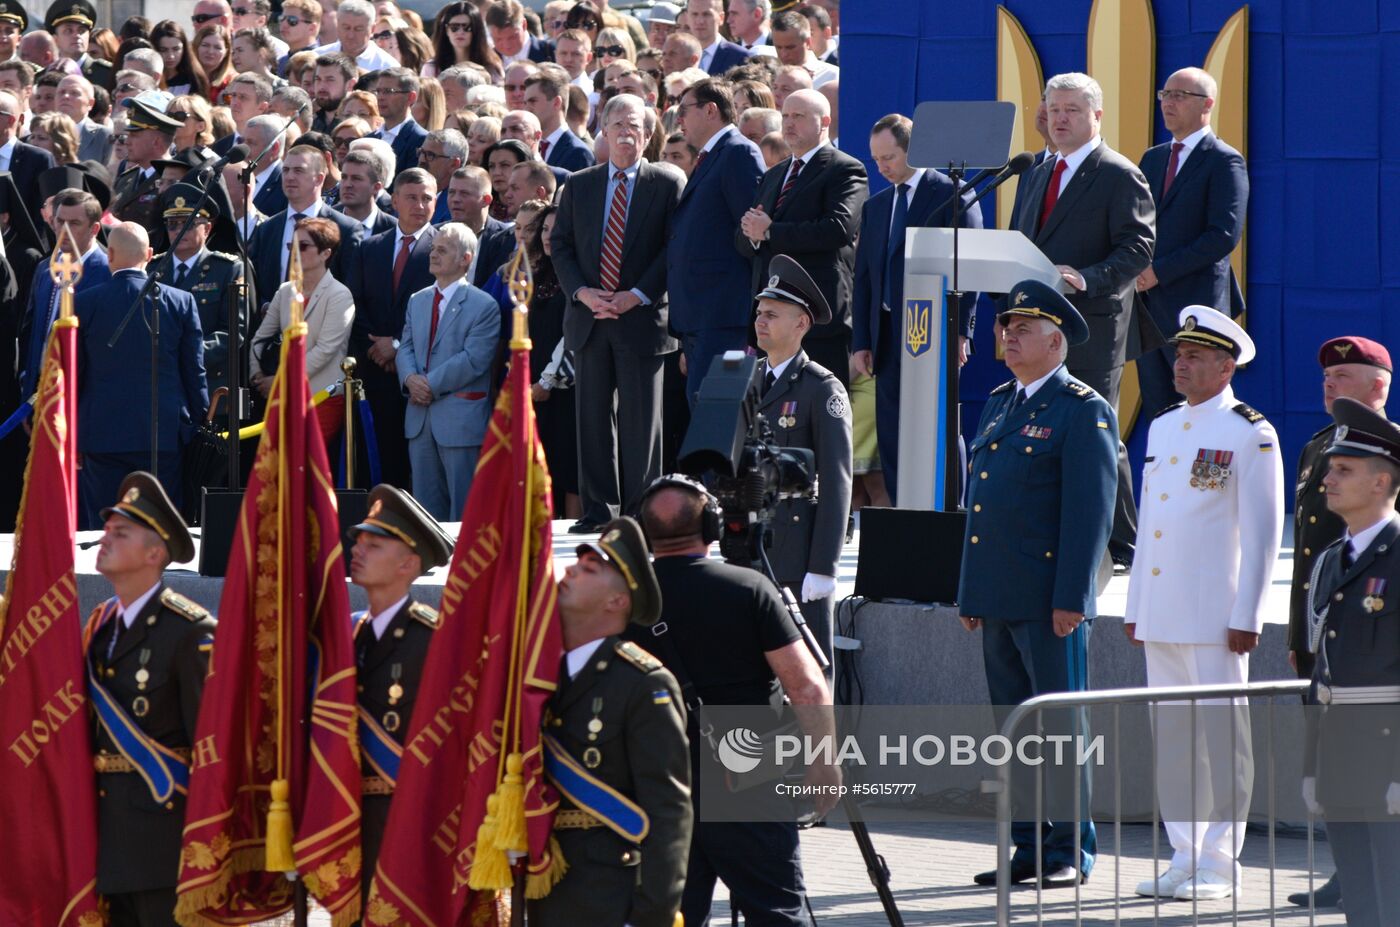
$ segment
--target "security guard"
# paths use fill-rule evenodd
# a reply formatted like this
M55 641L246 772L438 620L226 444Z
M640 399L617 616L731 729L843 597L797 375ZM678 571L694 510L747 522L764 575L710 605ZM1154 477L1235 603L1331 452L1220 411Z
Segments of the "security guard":
M774 515L770 560L777 579L792 590L802 604L802 613L828 659L832 660L836 573L845 539L852 484L852 419L847 392L835 374L809 359L801 347L803 336L815 325L827 324L832 313L822 293L799 263L784 254L772 258L767 288L758 293L755 327L758 346L766 355L762 370L765 386L758 410L769 419L778 446L811 449L815 455L816 499L790 499L779 502ZM834 662L825 671L830 684Z
M1400 756L1394 747L1400 734L1400 549L1400 519L1395 510L1400 483L1400 427L1360 402L1340 396L1331 405L1337 433L1326 452L1328 472L1323 478L1329 508L1345 522L1344 536L1327 548L1310 573L1308 645L1316 660L1309 702L1320 707L1311 712L1304 762L1303 796L1311 811L1326 815L1328 837L1340 880L1345 887L1345 915L1349 927L1379 927L1400 922L1400 826Z
M191 749L216 624L205 609L162 585L162 573L170 563L190 561L195 554L189 531L154 475L137 471L122 481L116 503L102 510L104 524L95 567L113 586L116 594L93 611L82 637L88 673L88 695L94 713L98 802L98 853L97 890L110 904L113 927L153 927L173 924Z
M592 927L673 927L679 910L691 836L690 768L684 714L677 682L658 660L635 644L618 639L630 622L651 627L660 618L661 598L640 527L628 517L604 524L599 541L578 546L578 561L567 569L558 594L565 652L558 687L547 706L544 724L545 768L562 797L553 825L568 871L543 900L529 901L528 922L539 927L588 924Z
M45 30L57 38L60 26L69 23L77 23L87 34L82 44L86 50L97 17L95 7L87 0L55 0L45 13ZM95 85L101 86L110 92L114 89L116 68L111 62L92 57L85 49L78 61L82 75Z
M387 822L403 740L406 735L429 646L439 621L435 609L412 600L411 585L422 575L449 562L454 543L411 495L384 483L371 489L366 519L349 530L353 540L350 579L367 593L369 609L354 615L360 741L362 754L362 884L367 897Z
M1094 390L1069 375L1063 364L1070 346L1086 341L1090 332L1082 316L1060 293L1037 281L1023 281L1009 292L1005 311L998 316L1006 363L1016 378L992 391L969 451L968 512L959 589L960 620L968 631L983 628L984 665L992 706L1011 706L1039 694L1087 690L1087 642L1095 611L1095 573L1107 545L1116 493L1118 431L1113 409ZM1011 881L1022 882L1035 878L1035 844L1043 846L1043 888L1072 887L1090 874L1096 852L1096 834L1088 817L1079 826L1080 854L1075 860L1073 821L1045 825L1014 822ZM996 870L976 875L976 884L996 885Z
M165 113L162 105L171 99L170 94L159 91L148 91L122 103L128 107L127 122L129 136L128 159L132 166L118 175L114 187L114 199L110 210L117 219L139 223L154 237L161 228L159 185L161 170L154 163L167 157L175 133L181 126L181 122Z
M209 391L228 385L229 351L229 310L243 276L242 262L236 256L209 249L208 240L220 215L219 208L211 197L200 207L199 214L173 255L159 255L153 261L163 281L194 296L198 309L204 340L204 361ZM181 182L168 189L162 198L165 227L170 239L178 235L203 193L195 184ZM255 294L249 292L239 309L240 343L246 349L248 341L249 306L254 304Z
M0 21L13 26L18 30L14 38L14 50L8 60L19 59L18 50L19 37L28 31L29 25L29 14L20 0L0 0Z
M1237 368L1255 358L1255 345L1242 328L1222 312L1205 306L1187 306L1180 311L1173 370L1176 390L1186 398L1162 411L1151 424L1143 473L1138 543L1125 614L1125 630L1130 638L1145 645L1148 686L1241 685L1249 680L1249 654L1258 644L1283 525L1283 473L1276 432L1264 416L1236 399L1230 384ZM1232 719L1229 710L1208 710L1201 719L1185 711L1167 710L1157 717L1159 801L1174 854L1164 873L1137 886L1138 895L1221 901L1239 888L1239 863L1253 778L1247 717ZM1230 706L1230 700L1201 700L1200 705Z

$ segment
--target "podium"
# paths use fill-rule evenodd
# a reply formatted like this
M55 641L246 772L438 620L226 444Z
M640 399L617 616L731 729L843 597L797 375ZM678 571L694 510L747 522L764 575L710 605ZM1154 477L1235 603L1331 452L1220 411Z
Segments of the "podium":
M906 234L903 318L901 328L900 436L898 462L900 508L955 511L957 507L958 462L957 359L956 340L959 334L955 310L949 311L946 282L953 277L954 231L948 228L910 228ZM1062 290L1065 286L1057 269L1030 240L1017 230L958 229L957 274L959 290L1004 294L1022 280L1035 279Z

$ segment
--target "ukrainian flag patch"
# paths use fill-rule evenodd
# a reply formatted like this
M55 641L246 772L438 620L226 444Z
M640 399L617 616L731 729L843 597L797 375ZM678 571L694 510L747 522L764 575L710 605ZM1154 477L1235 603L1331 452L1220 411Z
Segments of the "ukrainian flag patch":
M1098 420L1096 424L1098 428L1107 430L1109 426L1107 422L1103 420Z
M671 693L665 689L653 691L653 703L659 705L671 704L672 700Z
M1274 445L1271 441L1267 443L1259 443L1259 451L1265 453L1270 452L1274 449Z

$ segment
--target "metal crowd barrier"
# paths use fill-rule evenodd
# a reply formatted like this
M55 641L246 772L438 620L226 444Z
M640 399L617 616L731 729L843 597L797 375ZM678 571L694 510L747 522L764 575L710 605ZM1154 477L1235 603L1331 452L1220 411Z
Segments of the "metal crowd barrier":
M1279 696L1298 697L1306 693L1310 684L1305 679L1231 685L1120 689L1049 694L1028 700L1012 709L1001 727L1002 735L1010 738L1033 717L1039 733L1043 728L1044 712L1051 709L1087 709L1093 707L1112 707L1115 735L1118 729L1122 705L1189 702L1192 721L1191 754L1191 796L1196 799L1195 767L1197 758L1196 711L1201 699L1268 698L1269 729L1267 737L1268 817L1270 924L1275 923L1275 876L1276 870L1273 712ZM1012 818L1011 763L998 767L998 777L983 787L997 794L997 927L1011 927L1010 881ZM1114 737L1114 925L1121 924L1122 890L1121 877L1122 765L1117 754L1120 742ZM1074 857L1078 861L1082 852L1079 826L1082 821L1082 767L1076 764L1073 777L1075 818ZM1036 925L1043 924L1043 857L1041 841L1036 842ZM1160 824L1158 803L1152 802L1153 851L1151 879L1160 877ZM1307 854L1310 894L1313 888L1314 833L1312 815L1308 815ZM1044 790L1042 767L1036 766L1036 822L1042 821ZM1080 924L1083 915L1080 884L1076 882L1074 890L1074 924ZM1238 890L1232 897L1231 924L1239 923ZM1157 795L1157 759L1155 752L1152 758L1152 793ZM1153 898L1153 924L1159 923L1161 895ZM1198 903L1193 897L1191 912L1192 924L1199 923ZM1309 925L1315 924L1316 910L1308 907ZM1231 712L1231 734L1235 734L1235 712ZM1239 799L1232 775L1232 799ZM1219 915L1211 915L1210 922L1217 922Z

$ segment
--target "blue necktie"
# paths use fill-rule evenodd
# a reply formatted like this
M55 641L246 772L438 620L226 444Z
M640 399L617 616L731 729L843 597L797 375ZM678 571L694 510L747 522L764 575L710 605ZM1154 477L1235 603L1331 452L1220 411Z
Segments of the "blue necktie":
M903 263L903 247L907 222L908 204L907 196L909 184L901 184L897 186L893 211L893 220L889 235L889 242L887 252L887 261L882 298L884 306L892 311L899 307L894 307L894 283L897 275L902 277Z

